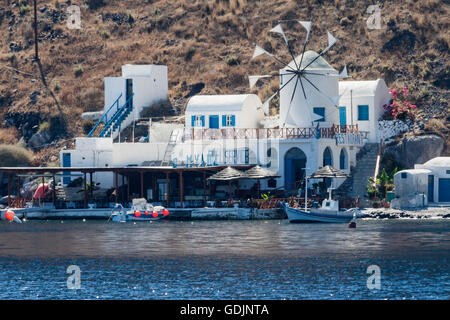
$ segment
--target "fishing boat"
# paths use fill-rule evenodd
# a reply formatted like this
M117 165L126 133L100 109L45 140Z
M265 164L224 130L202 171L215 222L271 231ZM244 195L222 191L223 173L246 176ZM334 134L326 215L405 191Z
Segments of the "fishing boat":
M146 199L142 198L132 199L132 207L129 209L124 207L120 204L116 204L116 206L112 209L111 213L110 220L114 222L141 221L155 221L163 219L169 215L169 211L165 207L161 206L154 206L151 204L147 203Z
M323 200L320 208L307 208L307 185L308 179L325 178L338 178L349 177L345 172L336 169L330 166L326 166L320 169L308 177L305 178L305 206L303 209L289 206L286 202L281 203L283 208L284 208L290 222L293 223L318 222L339 223L347 223L351 221L355 221L361 214L358 208L352 208L344 210L340 210L339 205L339 200L332 200L332 187L328 188L329 195L328 199Z

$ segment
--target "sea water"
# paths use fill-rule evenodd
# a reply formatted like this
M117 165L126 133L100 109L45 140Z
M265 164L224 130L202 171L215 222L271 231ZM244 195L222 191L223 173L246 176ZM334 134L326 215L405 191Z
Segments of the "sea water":
M450 299L450 219L406 219L402 220L359 220L356 229L349 229L347 224L291 224L286 220L256 221L166 221L130 223L115 223L103 221L28 221L23 224L0 223L0 299Z

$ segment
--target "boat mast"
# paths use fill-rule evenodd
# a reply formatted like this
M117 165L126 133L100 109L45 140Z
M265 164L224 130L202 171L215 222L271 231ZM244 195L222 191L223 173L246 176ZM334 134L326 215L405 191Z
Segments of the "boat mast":
M305 211L307 211L307 197L308 193L307 188L307 184L308 178L307 180L306 169L305 171Z

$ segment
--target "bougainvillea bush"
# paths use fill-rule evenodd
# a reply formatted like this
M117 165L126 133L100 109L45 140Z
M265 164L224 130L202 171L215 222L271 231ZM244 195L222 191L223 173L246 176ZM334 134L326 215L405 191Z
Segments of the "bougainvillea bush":
M386 104L382 107L386 110L384 119L396 119L403 120L410 119L414 120L415 116L415 113L417 106L413 104L408 101L408 91L407 87L403 87L401 90L394 88L389 90L392 96L392 100L391 100L390 104Z

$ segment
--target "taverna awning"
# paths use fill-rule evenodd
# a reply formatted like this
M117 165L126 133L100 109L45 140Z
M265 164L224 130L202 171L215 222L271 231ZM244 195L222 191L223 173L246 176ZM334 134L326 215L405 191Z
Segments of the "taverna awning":
M240 171L229 166L228 167L216 173L208 178L208 180L227 181L229 181L244 178L246 177L244 173Z
M331 166L328 165L318 170L309 176L308 179L329 178L346 178L351 176L347 174L343 171L336 169Z
M270 178L281 177L274 172L257 165L252 168L244 172L245 178L252 179L266 179Z

